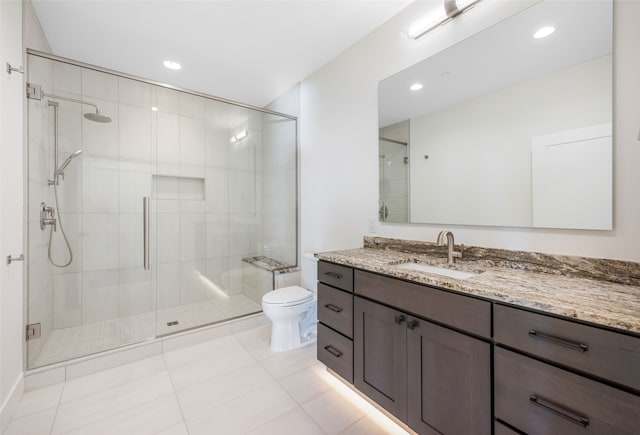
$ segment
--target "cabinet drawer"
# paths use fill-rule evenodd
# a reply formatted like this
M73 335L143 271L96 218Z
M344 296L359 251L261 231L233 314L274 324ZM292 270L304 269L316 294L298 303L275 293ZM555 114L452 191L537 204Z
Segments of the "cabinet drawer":
M640 390L640 338L631 336L527 311L495 304L494 309L494 337L497 342L605 379Z
M490 302L452 293L423 285L411 283L367 272L356 270L354 278L355 293L413 314L485 337L491 337L491 306Z
M326 365L349 382L353 384L353 342L349 339L321 324L318 324L317 351L317 358Z
M318 283L318 320L328 326L352 339L353 337L353 294L336 289L321 283Z
M640 397L631 394L502 348L496 348L494 356L495 384L495 413L496 417L527 433L534 434L552 433L557 434L637 434L640 427Z
M332 286L349 292L353 292L353 269L347 267L321 261L318 262L318 280Z
M507 426L497 421L495 423L495 435L518 435L518 433L514 431Z

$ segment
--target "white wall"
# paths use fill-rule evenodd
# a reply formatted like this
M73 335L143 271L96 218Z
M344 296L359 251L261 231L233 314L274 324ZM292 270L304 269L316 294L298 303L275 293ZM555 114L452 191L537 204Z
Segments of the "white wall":
M0 72L0 254L2 260L0 264L0 432L4 431L22 393L23 349L23 288L22 284L24 263L18 262L6 265L4 258L8 255L17 256L23 253L23 120L23 75L19 73L7 74L4 68L6 61L15 67L23 66L22 45L22 2L18 0L0 1L0 60L3 67Z
M379 81L535 2L529 1L509 1L485 0L470 11L416 41L408 40L401 35L409 24L432 8L438 2L419 2L412 5L301 83L302 213L302 243L304 252L359 247L372 219L377 222L378 179L377 150L377 85ZM383 236L432 241L443 227L454 229L457 242L471 245L593 257L640 261L640 251L637 247L640 237L640 203L636 194L640 179L637 163L640 159L640 145L637 139L640 115L640 102L637 98L640 72L640 53L637 49L640 32L637 22L640 18L640 2L615 0L614 11L614 120L615 161L614 231L547 230L523 228L377 224L377 234Z

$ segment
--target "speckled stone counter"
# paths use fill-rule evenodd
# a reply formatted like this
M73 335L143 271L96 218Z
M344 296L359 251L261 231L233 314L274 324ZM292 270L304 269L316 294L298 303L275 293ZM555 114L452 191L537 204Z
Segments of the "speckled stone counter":
M415 282L430 285L496 301L503 302L635 333L640 335L640 263L603 260L479 248L466 248L462 257L452 267L446 264L446 249L427 242L411 242L395 239L365 238L365 248L318 253L318 259ZM419 271L402 269L397 266L409 262L426 264L478 274L462 280Z

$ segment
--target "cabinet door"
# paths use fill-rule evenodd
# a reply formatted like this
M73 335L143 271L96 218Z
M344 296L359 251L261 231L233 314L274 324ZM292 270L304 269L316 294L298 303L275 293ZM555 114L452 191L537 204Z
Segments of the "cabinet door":
M407 398L406 355L406 317L403 313L370 301L357 297L354 301L354 384L357 388L405 423L407 419L406 402Z
M409 426L421 434L436 434L455 435L472 434L491 434L491 369L490 344L482 341L419 319L409 318L408 325L414 329L408 329L407 341L408 351L408 410Z

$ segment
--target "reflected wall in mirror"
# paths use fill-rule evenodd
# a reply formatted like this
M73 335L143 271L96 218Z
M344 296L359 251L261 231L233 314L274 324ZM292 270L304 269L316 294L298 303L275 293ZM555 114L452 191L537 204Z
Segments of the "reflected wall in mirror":
M379 88L380 221L395 222L610 230L612 226L612 1L598 0L580 3L548 0L539 3L381 82ZM388 139L402 142L407 164L402 166ZM557 29L546 38L534 39L534 33L547 25ZM418 92L408 89L416 82L424 85Z

